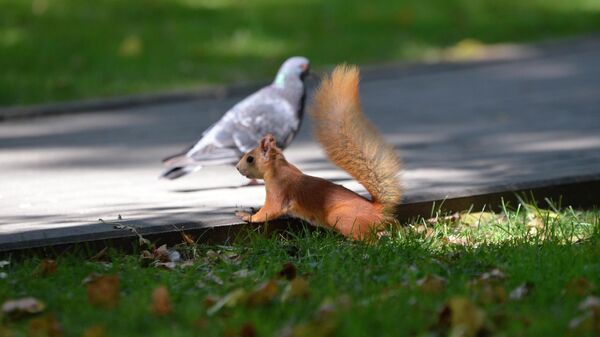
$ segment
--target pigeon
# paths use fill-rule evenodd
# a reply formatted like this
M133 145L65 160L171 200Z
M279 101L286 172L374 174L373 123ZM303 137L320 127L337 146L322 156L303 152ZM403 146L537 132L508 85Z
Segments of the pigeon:
M224 114L222 118L203 132L201 138L194 144L181 153L163 159L163 163L167 168L160 177L172 180L196 171L205 166L236 164L244 154L254 148L263 136L270 133L275 137L277 146L283 149L290 144L299 130L303 118L306 93L304 81L309 72L309 60L304 57L296 56L288 59L282 64L273 82L240 101Z

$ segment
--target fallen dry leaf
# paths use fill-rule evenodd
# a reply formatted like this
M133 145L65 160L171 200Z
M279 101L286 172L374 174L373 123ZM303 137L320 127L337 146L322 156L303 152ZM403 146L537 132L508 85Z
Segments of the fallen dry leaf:
M241 337L256 337L257 335L256 329L252 323L245 323L241 328L238 335Z
M204 307L205 308L207 309L215 305L220 299L219 297L213 295L209 295L205 297L202 303Z
M565 291L567 294L579 296L585 296L591 294L593 289L593 285L587 278L583 277L579 277L570 280L565 287Z
M88 276L84 281L87 285L87 292L88 302L92 305L109 309L115 308L118 305L120 292L119 282L119 277L116 275L94 275Z
M205 275L206 279L210 280L215 283L219 285L223 285L224 283L222 279L216 275L211 271L210 271Z
M427 219L427 223L432 224L436 224L441 222L454 224L454 223L458 222L461 218L461 217L460 213L456 212L454 214L447 216L440 217L436 216L437 217Z
M85 329L82 335L82 337L106 337L107 335L106 327L103 325L95 325L89 327Z
M198 329L204 330L205 329L209 326L209 322L210 322L207 318L203 317L200 317L193 322L193 326Z
M568 327L574 332L573 336L588 335L600 335L600 298L593 296L588 296L580 303L578 307L583 313L579 316L571 320Z
M160 316L164 316L169 315L172 311L172 307L168 291L166 287L162 286L154 289L152 295L152 310L155 315Z
M308 297L309 293L309 284L305 279L301 277L297 277L292 280L286 287L283 292L281 298L282 302L286 302L293 299L298 298L303 298Z
M277 274L280 278L284 278L288 280L291 280L295 278L297 273L297 269L295 265L290 262L284 263L281 269Z
M162 262L172 262L169 256L170 254L166 244L164 244L155 249L153 252L154 259L159 261Z
M246 278L254 274L254 272L247 269L241 269L237 271L231 274L235 277L238 278Z
M426 294L437 294L442 292L447 282L445 278L435 275L428 275L416 281L417 286L420 291Z
M496 268L488 272L482 274L480 277L469 282L468 287L474 294L478 301L488 304L493 303L502 303L506 301L507 295L504 285L502 284L506 277L506 275L500 270Z
M192 260L187 260L183 262L178 266L182 269L183 269L195 266L194 265L194 261Z
M61 326L53 315L49 314L44 316L38 317L32 319L28 322L27 335L31 337L58 337L63 336L63 332Z
M18 319L27 316L40 313L45 309L46 305L39 300L33 297L19 298L21 299L9 300L5 301L2 306L2 315L13 319Z
M445 330L449 330L449 336L473 337L480 333L484 328L485 312L470 301L464 297L453 297L448 300L441 309L438 319L438 328Z
M589 296L579 303L578 309L583 311L586 310L600 310L600 298L595 296Z
M36 270L36 274L41 276L43 277L48 276L56 272L57 270L57 263L55 260L45 259L41 261Z
M262 305L273 300L277 295L279 291L279 287L275 281L270 280L261 284L254 289L249 295L247 299L247 304L251 306L255 306Z
M183 231L180 232L182 239L186 244L191 245L195 244L195 242L193 238L190 234L188 234Z
M211 307L206 311L209 316L213 315L219 311L224 307L234 307L240 303L244 302L248 295L245 289L239 288L232 291L226 295L217 302Z
M496 268L495 268L491 270L491 271L483 273L480 277L481 280L490 280L501 281L506 279L506 275L500 269Z
M511 292L509 296L511 300L521 300L531 292L534 286L532 282L526 282L513 289Z

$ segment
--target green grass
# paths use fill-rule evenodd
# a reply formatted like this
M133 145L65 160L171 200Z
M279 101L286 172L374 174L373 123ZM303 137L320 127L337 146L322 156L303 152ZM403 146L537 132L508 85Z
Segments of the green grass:
M248 1L226 0L152 0L138 1L102 0L0 0L0 105L26 104L170 89L195 87L219 83L261 81L271 78L282 60L291 55L300 54L309 57L317 68L345 61L364 64L435 56L443 49L466 39L488 43L526 41L600 31L600 0L440 0L366 1L358 0L304 1L258 0Z
M598 332L582 323L579 331L569 328L569 321L586 314L577 307L586 296L598 293L600 282L600 212L566 209L556 212L520 206L502 214L480 213L462 214L460 220L441 217L428 221L420 220L407 227L392 230L375 244L351 242L326 231L311 231L268 238L254 232L230 246L181 245L176 248L192 266L170 270L149 266L143 267L138 256L109 252L110 262L91 261L73 253L57 258L57 272L46 276L40 275L40 258L27 258L2 267L6 277L0 280L0 301L32 295L48 305L41 315L14 320L5 318L0 333L15 336L48 332L39 319L51 314L61 327L63 336L81 336L87 328L101 326L108 336L360 336L375 334L379 336L473 336L475 332L490 336L592 336ZM120 300L115 310L93 307L88 301L82 280L92 273L116 275L120 278ZM291 263L297 268L297 277L308 282L308 295L282 301L284 290L291 282L276 276L285 263ZM168 288L173 310L169 316L158 317L151 312L151 293L160 284ZM267 292L254 292L254 302L248 299L256 287L273 279L278 289L268 298L257 304L256 296ZM460 334L460 322L450 323L440 313L446 303L455 303L449 306L457 319L474 328ZM530 292L519 299L510 299L510 292L524 283L531 286ZM506 278L481 280L481 274L498 268ZM233 296L222 309L216 310L214 302L228 295ZM446 282L434 281L438 276Z

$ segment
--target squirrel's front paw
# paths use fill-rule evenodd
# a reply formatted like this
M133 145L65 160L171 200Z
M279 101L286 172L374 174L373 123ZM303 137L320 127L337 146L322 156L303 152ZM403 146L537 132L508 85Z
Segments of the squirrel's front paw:
M252 213L251 215L250 213L243 211L239 211L235 212L235 215L241 219L247 222L251 222Z

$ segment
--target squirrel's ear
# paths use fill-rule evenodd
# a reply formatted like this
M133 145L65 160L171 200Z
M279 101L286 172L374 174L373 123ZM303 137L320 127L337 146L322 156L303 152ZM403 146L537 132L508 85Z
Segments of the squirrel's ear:
M266 156L272 148L276 146L275 139L270 133L262 138L260 142L260 146L262 154Z

